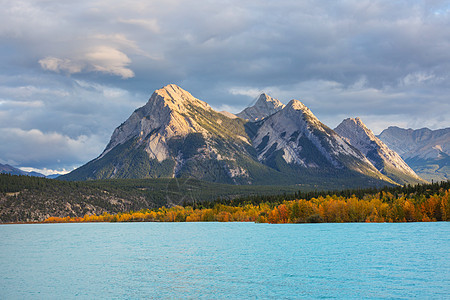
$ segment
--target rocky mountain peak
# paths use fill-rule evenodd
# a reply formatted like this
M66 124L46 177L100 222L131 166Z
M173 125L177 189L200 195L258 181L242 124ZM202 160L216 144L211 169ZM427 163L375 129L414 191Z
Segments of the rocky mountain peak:
M302 114L303 119L306 123L309 126L313 125L313 126L321 128L324 126L312 112L309 108L300 101L295 99L292 99L286 106L283 110L285 115L288 116L295 118L298 118L300 112L301 116Z
M415 182L415 183L423 181L403 160L397 153L387 147L381 140L377 138L369 128L364 124L360 118L347 118L333 130L345 139L367 157L372 164L382 173L394 180L403 184L408 183Z
M235 115L241 118L246 119L250 121L256 121L261 120L271 115L284 108L286 106L278 100L264 93L258 97L256 102L252 107L248 107L241 112Z
M149 102L161 101L170 108L180 112L186 112L186 105L190 104L202 107L204 109L211 109L211 107L205 102L198 99L194 97L187 91L174 84L169 84L160 89L155 91L149 100Z
M450 178L450 144L450 128L446 128L435 130L431 130L427 128L417 129L405 129L394 126L390 126L381 133L378 137L387 145L394 150L422 177L430 181L433 180L437 181L446 180Z
M359 117L355 117L357 118L349 118L345 119L342 123L353 123L360 128L364 129L365 130L370 130L362 121Z
M303 103L297 100L291 100L287 106L266 94L261 94L252 106L240 113L238 118L213 110L210 106L173 83L155 91L144 106L135 110L127 120L115 129L109 143L103 153L97 158L69 174L64 178L136 178L159 177L179 177L188 176L203 180L231 183L294 183L307 182L311 179L322 182L324 177L333 179L337 173L347 178L354 178L368 183L380 180L389 183L393 182L378 171L363 154L328 127L321 123Z
M286 107L287 109L291 109L294 110L301 111L306 114L314 116L310 109L306 106L300 101L295 99L294 99L290 101Z
M194 132L205 133L206 131L191 117L193 110L201 109L209 111L213 110L208 104L194 97L188 92L174 84L170 84L155 91L144 106L134 111L133 113L125 122L115 129L109 143L100 157L102 157L115 147L135 138L139 138L139 144L145 144L145 150L149 155L150 158L156 158L159 162L165 159L170 155L166 142L171 138L175 136L185 136L190 133Z
M342 121L335 130L338 134L346 132L343 136L348 139L355 139L359 138L363 138L375 141L377 139L373 133L362 121L359 117L354 118L348 118Z

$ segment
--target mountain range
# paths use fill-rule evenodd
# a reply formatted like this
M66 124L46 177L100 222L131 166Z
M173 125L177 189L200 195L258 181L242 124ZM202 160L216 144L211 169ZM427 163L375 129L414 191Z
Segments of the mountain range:
M360 118L348 118L338 125L334 130L351 144L364 154L371 163L383 174L400 184L407 184L415 181L419 182L422 180L395 151L392 150L378 138L373 133L361 120Z
M370 186L425 182L404 163L402 159L385 145L358 119L351 128L347 119L335 131L320 122L300 100L292 100L286 105L265 94L260 95L255 104L235 115L214 110L205 102L194 97L190 93L175 85L170 84L154 92L146 104L134 111L128 119L114 130L110 141L100 156L59 179L78 180L121 178L189 177L206 181L237 184L315 184L319 186L347 187Z
M392 126L382 131L378 137L390 148L397 152L405 161L413 169L423 178L429 181L433 180L437 181L450 180L450 128L436 130L432 130L425 128L415 130L411 129L404 129Z
M22 175L40 177L46 177L46 176L40 173L32 171L33 172L27 172L11 166L7 164L0 164L0 173L15 175Z

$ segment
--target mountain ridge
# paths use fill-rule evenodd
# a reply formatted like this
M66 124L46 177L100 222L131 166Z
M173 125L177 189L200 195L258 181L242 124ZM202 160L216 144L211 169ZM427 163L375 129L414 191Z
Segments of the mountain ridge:
M236 116L253 122L263 119L277 112L286 106L277 99L273 98L265 93L262 93L258 98L254 105L246 108L241 112L236 114Z
M349 141L349 143L361 151L374 166L383 174L395 181L402 184L419 183L424 183L425 181L418 176L403 160L399 155L384 144L380 139L376 137L370 129L363 123L361 119L357 117L358 118L348 118L342 121L334 130L341 136Z
M38 177L46 177L46 176L40 173L33 171L29 172L21 170L17 168L11 166L7 164L1 164L0 162L0 173L6 174L17 175L22 175Z
M196 98L178 86L170 84L154 92L148 101L143 107L136 109L128 119L114 130L110 141L101 155L83 166L60 178L66 180L75 180L121 178L191 177L207 181L238 184L295 184L309 181L316 182L338 181L347 178L352 184L371 185L395 184L395 182L379 172L362 153L317 119L311 111L300 100L292 100L286 105L263 93L253 107L258 109L244 111L253 121L239 117L235 118L214 110L205 102Z
M383 131L377 136L387 145L391 148L397 151L404 160L409 165L422 177L430 181L432 180L439 181L450 179L450 128L446 128L433 130L427 128L415 129L405 129L395 126L391 126Z

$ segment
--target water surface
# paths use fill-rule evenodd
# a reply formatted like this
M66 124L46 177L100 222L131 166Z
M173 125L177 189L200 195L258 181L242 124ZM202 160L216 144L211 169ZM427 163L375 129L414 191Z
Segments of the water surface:
M448 299L450 292L450 223L439 223L353 224L287 224L279 225L244 223L102 223L7 225L0 226L0 299L99 298L135 299L140 298L228 298L233 299L355 298L395 298L399 299L418 298Z

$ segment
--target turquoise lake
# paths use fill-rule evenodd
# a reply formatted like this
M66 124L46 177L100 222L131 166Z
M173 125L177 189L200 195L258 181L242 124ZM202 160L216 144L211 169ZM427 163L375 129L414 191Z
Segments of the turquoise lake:
M183 299L305 299L318 298L357 299L450 299L450 222L425 223L368 224L364 223L340 224L292 224L280 225L245 223L106 223L7 225L0 226L0 299L143 299Z

